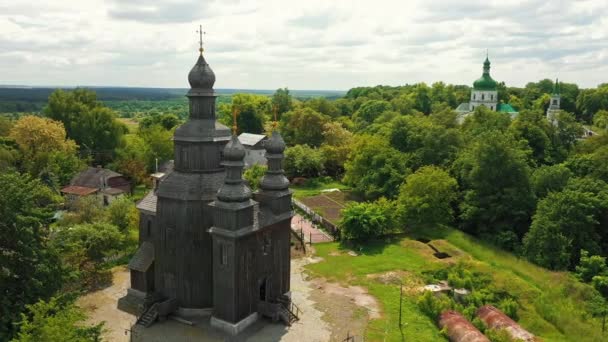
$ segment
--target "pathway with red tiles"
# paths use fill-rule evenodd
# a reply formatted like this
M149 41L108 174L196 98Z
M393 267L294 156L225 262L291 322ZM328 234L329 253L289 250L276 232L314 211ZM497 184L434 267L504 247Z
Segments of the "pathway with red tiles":
M291 224L292 230L298 232L302 231L304 236L304 240L306 243L310 243L312 239L312 243L330 242L334 240L329 234L323 231L318 228L310 221L296 213L292 219Z

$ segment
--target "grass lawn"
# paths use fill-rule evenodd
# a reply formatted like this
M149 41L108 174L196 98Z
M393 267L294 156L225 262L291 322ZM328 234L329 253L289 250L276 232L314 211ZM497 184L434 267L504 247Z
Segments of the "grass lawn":
M301 198L315 196L321 193L323 190L336 188L342 190L350 190L350 188L343 184L338 181L324 181L320 179L309 179L306 184L299 186L295 186L293 185L289 187L294 191L294 198L299 199Z
M383 318L370 321L366 333L366 341L445 341L434 322L422 313L415 304L418 296L417 288L423 284L424 272L445 268L459 260L467 262L473 270L491 275L495 287L517 297L519 322L522 326L546 341L607 341L608 336L602 337L600 319L593 318L586 312L587 302L592 291L591 287L580 283L569 273L548 271L475 239L457 230L445 228L438 228L415 234L366 243L352 248L361 255L355 257L347 255L347 249L338 243L317 244L317 254L325 260L306 267L313 276L320 276L343 284L364 286L380 303ZM399 330L399 282L386 282L372 275L396 271L404 285L403 328ZM428 246L415 240L419 238L430 239L435 247L450 254L451 258L440 260L435 258Z
M133 134L137 133L139 127L139 123L134 119L130 118L117 118L117 122L118 121L126 125L129 131L129 134Z

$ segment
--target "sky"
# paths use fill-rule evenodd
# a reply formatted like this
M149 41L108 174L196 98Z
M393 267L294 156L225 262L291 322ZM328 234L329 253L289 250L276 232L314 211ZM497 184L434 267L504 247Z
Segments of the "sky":
M287 87L291 89L346 90L356 86L393 85L440 81L456 84L470 84L481 75L483 62L487 50L492 64L492 77L511 86L523 86L527 83L547 78L576 83L583 87L593 87L608 81L608 1L604 0L346 0L117 0L56 0L34 1L0 0L0 84L14 85L188 87L187 74L198 57L198 25L203 24L205 56L217 76L215 88L268 89Z

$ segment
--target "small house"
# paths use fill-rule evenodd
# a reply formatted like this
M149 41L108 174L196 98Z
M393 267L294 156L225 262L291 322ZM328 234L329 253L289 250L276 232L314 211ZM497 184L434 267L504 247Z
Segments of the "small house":
M238 136L239 141L244 147L246 151L245 159L244 160L246 169L256 164L261 165L266 165L267 161L264 154L265 154L264 143L267 139L267 136L262 134L242 133Z
M79 173L71 180L70 184L60 190L65 197L67 206L72 206L77 199L88 196L96 196L102 205L109 205L115 199L131 192L131 183L126 176L111 170L99 167L90 167Z

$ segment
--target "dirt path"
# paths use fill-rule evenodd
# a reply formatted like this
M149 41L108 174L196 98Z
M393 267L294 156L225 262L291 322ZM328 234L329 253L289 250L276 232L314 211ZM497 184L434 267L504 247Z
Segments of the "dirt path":
M89 317L87 323L97 323L105 321L105 327L106 331L103 337L108 341L116 342L129 341L129 333L125 334L126 330L130 328L135 322L135 317L117 309L117 303L118 299L126 294L126 290L130 284L129 270L123 266L119 266L112 269L112 285L104 289L90 293L77 299L77 305L84 309L87 313Z

